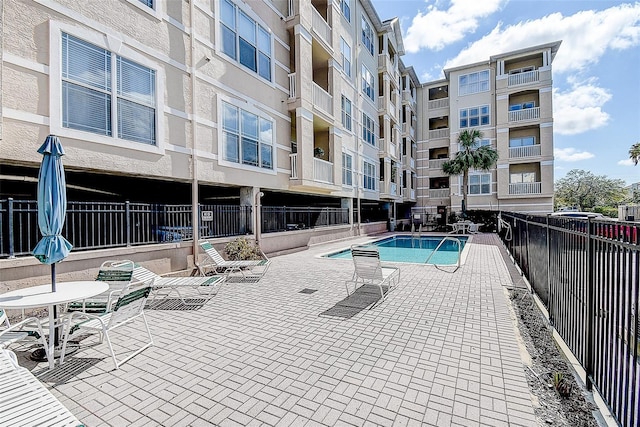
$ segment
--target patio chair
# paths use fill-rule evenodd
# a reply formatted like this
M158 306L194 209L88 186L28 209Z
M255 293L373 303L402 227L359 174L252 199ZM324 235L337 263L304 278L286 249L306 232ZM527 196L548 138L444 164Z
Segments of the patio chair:
M206 303L216 295L220 286L224 281L224 276L187 277L164 277L157 274L140 265L135 264L133 271L133 281L137 283L143 283L152 288L151 300L155 301L162 297L167 297L175 292L184 305L201 305ZM200 300L204 299L204 302L193 303L187 301L183 293L185 289L188 290L197 291L197 299Z
M82 312L75 312L70 315L66 321L67 325L64 337L60 360L60 365L63 365L67 342L72 334L79 330L100 333L100 344L106 338L107 342L116 370L124 363L153 344L153 339L143 310L147 299L152 289L147 286L128 291L122 294L115 304L113 311L96 315ZM110 332L119 327L132 322L139 317L142 319L148 336L149 341L122 360L118 361L115 354L109 334ZM78 323L74 324L75 319L85 319Z
M233 261L225 260L215 248L212 244L206 241L200 241L200 245L206 255L206 259L197 265L199 273L203 276L207 275L208 270L224 275L228 281L231 274L236 273L240 273L243 280L250 281L257 281L261 279L269 268L271 262L262 252L263 260L247 260Z
M19 322L12 325L9 321L5 311L0 308L0 349L8 348L8 346L18 342L40 342L45 350L48 357L48 347L40 320L34 317L29 317ZM6 327L2 328L3 323Z
M373 246L355 245L351 247L351 252L354 265L354 272L351 280L345 282L347 292L350 296L349 284L353 284L354 293L358 287L366 284L378 286L381 294L381 300L385 299L387 294L399 283L400 275L400 270L396 267L381 264L378 249Z
M120 295L128 290L132 282L134 263L128 260L109 260L102 263L95 280L109 283L109 289L105 292L89 299L68 303L66 310L67 312L80 311L91 313L104 313L112 310L112 306L117 300Z

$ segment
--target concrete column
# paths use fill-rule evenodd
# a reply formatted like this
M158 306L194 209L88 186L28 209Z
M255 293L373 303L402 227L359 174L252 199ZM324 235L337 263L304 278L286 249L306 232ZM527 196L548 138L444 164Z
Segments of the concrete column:
M248 217L247 218L248 214L243 211L241 212L240 223L240 232L245 235L248 231L244 225L248 223L253 223L255 216L255 207L253 207L253 199L255 194L259 189L252 187L240 187L240 206L245 207L250 207L254 210L254 214ZM253 227L255 235L256 228L255 223Z
M329 161L333 163L333 183L337 185L342 185L342 132L339 128L335 127L331 127L329 130Z
M349 224L353 224L353 210L354 208L353 203L353 199L351 198L341 198L341 208L346 209L348 209L349 220Z
M314 140L313 117L313 112L301 107L296 109L296 136L298 155L297 161L298 173L298 178L305 180L313 180L313 158Z

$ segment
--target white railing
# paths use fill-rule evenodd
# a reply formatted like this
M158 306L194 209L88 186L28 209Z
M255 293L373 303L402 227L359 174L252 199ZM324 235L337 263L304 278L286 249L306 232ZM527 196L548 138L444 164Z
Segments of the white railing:
M429 168L436 169L441 169L443 164L444 163L450 159L436 159L434 160L429 160Z
M296 179L298 178L297 167L297 162L298 164L297 157L297 153L292 153L294 154L290 154L290 162L291 174L290 178L292 179Z
M413 138L415 138L415 128L412 126L410 126L409 131L410 136Z
M523 109L521 110L509 111L509 122L516 122L520 121L529 120L539 119L540 115L540 107L535 107L531 108Z
M406 199L415 199L415 190L406 188L403 188L402 191L402 197Z
M517 158L524 157L541 156L541 146L538 144L534 145L515 147L509 147L509 158Z
M385 106L385 97L383 96L379 96L378 99L377 104L378 110L384 110Z
M450 133L450 129L448 128L443 129L430 130L429 133L429 139L445 138L449 137Z
M315 106L324 111L330 115L332 115L333 111L332 107L333 103L332 99L332 95L327 92L321 87L314 82L312 85L312 95L314 106Z
M515 86L525 84L535 83L539 81L539 72L540 71L536 70L531 71L509 75L508 80L508 86Z
M392 142L389 145L389 152L390 156L395 157L397 156L397 151L396 144Z
M295 16L295 0L288 0L287 18L291 18Z
M389 194L393 195L397 195L397 184L392 182L390 184L390 190Z
M403 101L408 103L415 107L416 101L416 100L413 96L412 92L409 90L404 90L402 93Z
M320 159L314 157L314 180L329 183L333 183L333 163Z
M332 46L331 28L329 25L320 14L313 6L312 9L312 27L314 32L330 47Z
M529 183L509 183L509 195L541 194L541 182L533 182Z
M296 76L296 73L290 73L288 74L289 84L289 98L292 99L298 98L297 97Z
M430 189L429 192L429 197L432 198L446 198L450 197L450 189L448 188L443 188L441 189Z
M412 156L410 159L410 166L412 169L415 168L415 160Z
M433 100L428 102L428 108L431 109L445 108L449 107L449 98L440 98L442 99Z

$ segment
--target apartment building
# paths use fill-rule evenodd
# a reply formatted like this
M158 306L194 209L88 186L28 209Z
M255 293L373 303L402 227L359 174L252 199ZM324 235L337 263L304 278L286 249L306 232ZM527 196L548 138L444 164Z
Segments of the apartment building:
M477 129L484 135L476 144L490 146L498 151L499 159L494 170L486 171L470 171L468 197L469 209L503 210L525 212L551 212L553 208L553 126L551 65L561 42L555 42L490 57L485 61L443 70L446 78L422 84L418 90L418 179L417 207L433 212L439 206L448 212L461 210L462 199L461 176L448 177L442 170L442 164L458 152L458 136L462 130Z
M1 197L34 198L40 156L35 152L48 134L59 135L67 152L64 158L70 200L127 200L166 203L220 203L254 206L261 200L264 205L349 207L355 222L378 219L376 212L390 218L407 216L412 207L444 206L460 209L458 178L443 176L438 162L454 154L462 116L478 106L488 106L490 119L479 124L489 142L500 150L499 167L490 173L489 192L485 192L486 178L474 176L471 208L539 210L550 206L553 187L552 154L551 61L559 43L491 58L487 63L445 71L447 79L421 85L413 68L402 63L404 48L398 19L380 20L370 0L267 0L255 1L231 0L113 0L105 8L72 0L5 0L2 4L0 144ZM463 78L484 77L487 88L473 93ZM458 94L449 102L449 92Z

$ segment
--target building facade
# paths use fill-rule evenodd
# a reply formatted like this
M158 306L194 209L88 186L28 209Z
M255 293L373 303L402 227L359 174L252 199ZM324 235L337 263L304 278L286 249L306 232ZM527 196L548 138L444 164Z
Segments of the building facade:
M388 218L407 217L412 208L429 208L442 205L456 211L460 205L458 179L441 174L441 162L455 153L463 115L471 115L466 126L471 127L480 108L478 127L501 155L496 169L488 174L473 174L470 208L550 211L553 188L551 62L559 44L538 47L491 58L488 62L444 71L447 79L420 85L414 69L401 61L404 49L398 18L382 21L369 0L264 0L260 1L224 0L169 1L165 0L123 0L110 2L107 10L71 0L8 0L2 3L0 146L2 170L2 197L33 198L40 156L35 153L48 134L57 134L63 142L70 200L140 200L161 203L225 203L254 206L261 200L264 205L349 207L354 222ZM481 78L482 90L475 91L466 79Z

